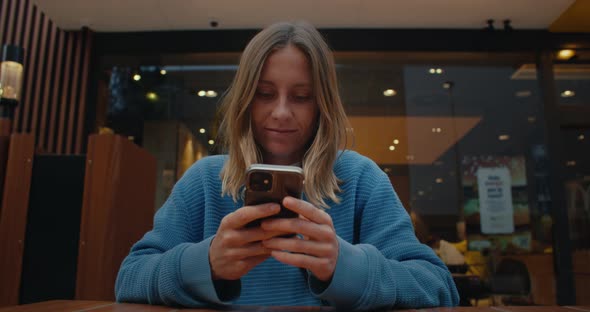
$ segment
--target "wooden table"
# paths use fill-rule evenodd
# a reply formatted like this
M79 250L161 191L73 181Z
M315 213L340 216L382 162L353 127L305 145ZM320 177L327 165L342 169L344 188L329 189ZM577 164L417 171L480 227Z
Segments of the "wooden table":
M220 311L211 309L181 309L162 306L158 306L139 304L129 304L100 301L55 300L38 303L16 306L0 308L0 312L6 312L10 311L19 312L62 312L66 311L73 312L83 312L87 311L98 312L114 311L117 312L138 312L142 311L151 312L193 311L207 312ZM496 307L469 307L437 308L402 310L396 310L408 312L416 311L427 312L473 312L477 311L482 312L590 312L590 306L498 306ZM268 312L276 311L281 312L329 311L334 311L333 309L325 307L266 307L246 306L221 311Z

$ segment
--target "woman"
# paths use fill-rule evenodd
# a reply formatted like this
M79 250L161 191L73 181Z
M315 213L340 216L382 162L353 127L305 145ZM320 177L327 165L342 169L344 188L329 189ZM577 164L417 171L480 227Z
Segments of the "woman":
M330 51L318 31L306 23L279 23L266 28L253 38L244 51L236 76L222 103L224 119L220 127L228 155L207 157L197 162L176 185L168 200L155 216L154 228L135 244L122 265L116 283L117 300L182 306L249 305L316 305L327 304L350 309L369 309L389 307L420 307L458 304L458 296L450 275L445 266L428 247L419 243L414 235L410 220L386 176L374 162L352 151L337 151L345 142L346 116L338 94L334 62ZM242 190L247 166L260 163L302 166L305 176L303 200L288 197L282 202L285 207L299 214L301 218L264 220L258 228L243 227L252 221L275 214L280 210L277 204L268 204L243 207Z

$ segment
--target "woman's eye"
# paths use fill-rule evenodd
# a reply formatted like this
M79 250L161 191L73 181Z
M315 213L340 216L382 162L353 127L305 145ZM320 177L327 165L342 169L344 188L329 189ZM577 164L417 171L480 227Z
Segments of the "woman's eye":
M275 95L272 93L268 92L258 91L257 93L256 91L256 96L263 99L269 99L273 97Z
M299 102L306 102L311 100L312 98L311 96L307 95L297 95L299 96L295 96L294 99Z

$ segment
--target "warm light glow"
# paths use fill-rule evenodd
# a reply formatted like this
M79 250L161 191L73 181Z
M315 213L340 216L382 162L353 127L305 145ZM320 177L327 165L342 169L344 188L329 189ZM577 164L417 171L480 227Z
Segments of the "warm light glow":
M397 144L395 145L399 144L399 140L398 139L394 139L393 142L393 144Z
M441 178L436 178L435 181L437 184L443 183L443 179Z
M389 149L390 151L394 151L395 150L395 146L391 145L390 144Z
M166 75L167 71L166 73L166 70L162 69L161 71L160 69L160 74L162 75Z
M136 73L133 77L133 80L137 81L141 80L141 75L137 74Z
M578 140L582 141L582 140L586 139L585 138L584 134L580 134L578 137Z
M442 74L443 70L441 68L437 68L436 71L437 74Z
M201 90L197 92L198 96L203 97L206 95L206 91L202 90Z
M558 52L557 58L561 60L568 60L574 56L575 55L575 51L571 49L563 49Z
M429 73L431 74L435 74L436 73L436 69L432 68L430 68Z
M508 135L503 134L505 135L501 135L497 138L501 141L504 141L509 140L510 136Z
M435 133L439 133L443 130L439 127L434 127L436 128L432 128L432 132Z
M443 86L444 89L450 89L451 87L451 83L447 82L444 82L442 86Z
M154 92L147 92L146 94L146 98L151 101L154 101L158 100L158 95Z
M208 90L207 92L206 90L206 96L212 98L212 97L216 97L217 96L217 92L212 90Z
M215 143L214 140L210 139L212 140L209 140L208 143L209 145L213 145Z
M396 95L398 93L393 89L388 89L383 92L384 96L389 97Z
M199 131L202 135L203 134L207 131L203 128L200 128Z
M532 116L531 116L527 118L528 122L530 123L534 123L536 121L536 117Z
M571 167L576 166L576 161L572 160L566 162L566 166Z
M418 194L419 196L423 196L424 195L424 191L420 190L419 189Z
M566 97L571 97L575 96L575 92L571 90L566 90L561 93L561 97L568 98Z
M3 61L0 66L0 95L2 98L16 100L18 101L20 98L20 91L22 86L23 70L23 65L19 63L12 61Z

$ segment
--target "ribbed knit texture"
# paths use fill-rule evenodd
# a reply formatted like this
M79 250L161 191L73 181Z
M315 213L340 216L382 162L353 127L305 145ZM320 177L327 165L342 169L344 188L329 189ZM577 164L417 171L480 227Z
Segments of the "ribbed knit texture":
M335 174L342 182L341 204L329 203L331 208L326 211L332 218L339 240L339 254L335 272L330 284L326 285L300 269L283 264L271 258L256 267L238 281L219 283L217 292L212 281L208 258L209 246L223 217L241 207L243 202L234 203L230 197L221 195L221 183L219 175L225 161L225 156L206 157L192 166L175 186L169 198L156 214L153 229L134 245L130 253L122 264L115 287L117 301L173 305L193 307L223 305L281 305L300 306L321 305L323 301L335 306L361 310L390 307L410 308L457 305L458 295L450 273L430 248L418 242L414 234L410 219L394 191L388 178L373 161L352 151L345 151L339 157L334 167Z

